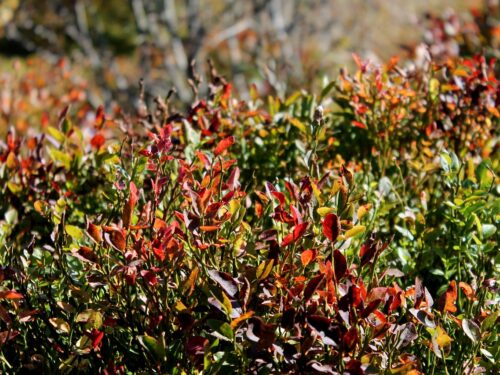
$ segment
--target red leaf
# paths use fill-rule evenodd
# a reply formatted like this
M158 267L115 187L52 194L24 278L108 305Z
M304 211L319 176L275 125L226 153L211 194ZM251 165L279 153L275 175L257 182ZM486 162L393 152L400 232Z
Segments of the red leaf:
M219 155L233 144L234 144L235 140L234 136L230 136L220 141L214 151L215 156L217 156Z
M239 181L240 173L240 169L237 167L235 167L231 172L231 173L227 181L227 185L229 189L229 190L233 190L237 189L240 185Z
M223 90L223 94L221 95L221 99L227 102L230 98L231 96L232 86L229 82L228 84L225 84Z
M91 146L95 148L95 149L99 149L103 146L105 142L105 138L101 133L97 133L91 140Z
M367 129L366 125L360 122L356 121L352 121L352 125L359 128L363 129Z
M85 246L81 246L78 251L78 254L84 258L85 259L91 262L97 262L98 259L96 255L90 247Z
M360 265L362 267L371 261L373 257L374 257L377 251L377 245L373 238L371 237L361 246L359 256L361 260Z
M101 129L103 125L105 120L104 107L101 105L97 108L96 112L94 125L96 129Z
M186 350L189 355L192 356L203 356L204 350L205 350L205 346L209 344L209 340L203 337L199 336L195 336L188 339L186 346Z
M307 230L308 224L307 222L296 225L293 230L293 231L284 238L281 245L283 247L285 247L295 242L302 237L306 230Z
M257 218L261 218L263 213L263 209L262 205L258 202L256 200L255 205L255 213L257 217Z
M285 247L289 245L294 242L294 236L293 232L291 233L290 233L286 236L284 238L282 242L281 246Z
M344 334L343 341L343 345L347 351L351 351L355 346L358 341L358 333L355 327L353 326Z
M381 299L376 299L372 301L368 304L368 305L362 312L361 317L364 318L368 317L372 312L374 312L382 301Z
M359 55L355 53L352 53L352 56L356 64L360 70L363 68L364 64Z
M341 228L340 221L337 215L333 214L327 214L322 224L323 228L323 233L331 242L335 241L340 233Z
M207 155L200 151L196 151L196 154L198 158L202 163L207 170L210 167L211 163L211 162Z
M346 274L347 270L347 263L346 259L342 253L337 249L334 252L333 256L334 262L335 278L337 282Z
M163 262L165 258L165 252L162 247L153 247L152 251L153 251L154 256L160 261Z
M304 291L304 299L306 303L311 297L320 284L323 280L325 275L321 274L320 274L309 281Z
M285 203L285 195L283 193L275 191L271 192L271 193L274 197L278 199L280 207L281 205L282 207Z
M155 286L157 284L158 280L155 273L153 271L147 270L142 270L140 273L141 275L147 283L147 284L151 286Z
M340 336L340 332L332 326L332 321L328 318L323 316L317 315L308 315L307 318L307 322L310 327L316 332L321 339L324 344L330 346L338 346L337 342L339 341Z
M93 330L89 333L87 333L87 336L91 339L93 348L96 349L100 344L104 336L105 333L95 329L91 329Z

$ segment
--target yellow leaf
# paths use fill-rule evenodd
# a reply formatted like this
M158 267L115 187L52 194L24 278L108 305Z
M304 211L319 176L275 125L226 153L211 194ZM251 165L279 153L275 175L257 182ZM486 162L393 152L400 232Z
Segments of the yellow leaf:
M262 280L266 278L268 276L272 269L274 262L274 258L263 262L257 267L256 274L257 279Z
M35 211L41 214L45 213L44 212L44 208L46 205L46 203L44 201L38 200L34 202L34 207Z
M345 239L356 236L362 233L366 230L366 227L362 225L358 225L345 232L344 237Z
M311 187L312 185L313 192L319 204L323 204L323 200L321 196L321 193L317 186L314 182L311 182Z
M300 97L301 93L300 91L296 91L287 98L285 102L285 106L290 106L292 104Z
M232 304L230 300L224 291L223 293L222 291L223 299L223 306L224 306L228 316L231 316L232 312Z
M71 163L71 157L66 153L61 151L54 148L49 148L48 152L53 160L58 162L62 164L66 169L70 169Z
M191 295L194 290L195 285L197 277L199 272L199 268L197 267L195 267L191 272L190 276L189 277L186 281L184 285L184 292L188 292L188 295Z
M429 91L432 97L435 98L439 93L440 82L435 78L432 78L429 82Z
M334 212L334 208L328 207L320 207L317 209L317 213L322 217L326 216L327 214L332 213Z
M188 309L187 308L180 300L175 303L175 309L177 312L181 312Z
M66 233L71 237L76 240L78 240L82 238L83 237L83 233L78 227L71 225L66 225L65 228Z
M13 169L17 167L18 162L17 161L16 155L12 152L9 152L9 153L7 157L6 164L9 169Z
M10 180L7 184L8 189L14 194L19 193L21 190L22 192L22 186L18 184L11 182Z
M436 332L435 331L437 345L441 348L444 348L450 346L452 341L451 337L447 335L447 334L442 327L438 326Z
M357 213L358 220L360 220L371 210L372 206L369 202L368 204L363 205L358 208Z
M229 204L229 212L233 215L238 211L241 205L240 201L238 200L231 200Z
M301 132L306 133L307 131L306 127L302 122L295 118L292 117L288 119L290 123L301 131Z
M337 193L340 189L342 185L342 183L340 179L336 179L338 180L335 180L332 186L331 193L333 195Z
M468 77L469 73L464 69L460 68L458 68L453 71L453 75L458 76L464 77Z
M61 143L65 140L65 136L62 132L55 128L51 126L49 126L47 127L47 131L57 142Z

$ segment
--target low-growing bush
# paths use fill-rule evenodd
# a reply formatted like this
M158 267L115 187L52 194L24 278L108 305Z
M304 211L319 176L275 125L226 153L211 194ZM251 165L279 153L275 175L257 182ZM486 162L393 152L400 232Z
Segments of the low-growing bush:
M495 373L499 371L498 223L500 212L498 158L499 91L495 61L480 56L432 61L425 67L404 70L395 59L380 67L355 57L359 69L353 75L344 71L318 95L298 91L285 98L260 98L254 91L247 103L233 96L230 84L214 72L209 95L180 112L172 110L167 99L156 98L154 107L145 104L142 93L135 111L105 112L103 106L91 111L84 97L57 99L53 93L40 103L27 75L20 81L31 101L22 96L4 117L11 126L0 146L0 364L4 373L145 373L372 374L379 373L430 374ZM21 124L35 125L41 118L41 132L27 131Z

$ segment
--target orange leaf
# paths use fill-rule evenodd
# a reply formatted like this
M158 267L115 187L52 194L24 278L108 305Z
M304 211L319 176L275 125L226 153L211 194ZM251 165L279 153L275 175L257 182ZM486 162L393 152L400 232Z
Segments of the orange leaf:
M235 140L234 136L230 136L220 141L214 151L215 156L217 156L219 155L228 148L232 145L234 144Z
M312 249L309 249L302 252L301 256L301 260L303 265L306 266L316 257L316 250Z
M87 229L88 233L92 239L98 243L100 243L102 240L102 232L100 227L90 222Z
M137 190L136 185L132 182L130 182L130 193L129 198L127 202L124 207L123 214L122 213L123 227L128 228L131 222L134 209L138 199Z
M201 228L199 229L206 232L210 232L215 231L219 229L219 226L213 225L211 226L202 226L198 227Z
M111 232L110 236L110 240L111 244L119 250L124 251L126 247L126 240L124 235L121 230L116 229Z
M446 292L442 295L439 301L439 306L441 311L444 312L448 312L453 313L457 311L457 306L456 308L455 304L457 297L457 288L455 280L451 281Z
M8 299L13 300L22 299L24 298L23 295L15 291L11 290L9 291L0 291L0 298Z
M466 283L461 281L460 283L459 281L459 286L462 291L469 300L473 300L475 299L475 295L474 291L470 285Z
M248 319L254 315L254 313L253 311L249 311L232 320L230 324L231 328L233 329L237 327L241 322Z

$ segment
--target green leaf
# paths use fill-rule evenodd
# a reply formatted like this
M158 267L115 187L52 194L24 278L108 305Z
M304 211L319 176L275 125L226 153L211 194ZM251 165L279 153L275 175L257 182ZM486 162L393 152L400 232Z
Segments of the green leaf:
M482 227L482 234L483 238L488 238L495 234L497 229L495 225L491 224L483 224Z
M320 96L319 102L321 103L322 101L329 92L333 89L335 85L335 81L333 81L329 83L322 89Z
M448 153L443 152L443 153L440 154L440 165L441 167L446 173L450 172L452 163L452 160Z
M67 118L66 117L63 121L62 126L62 131L66 134L71 130L72 126L72 121Z
M495 324L499 313L498 312L494 312L489 315L489 316L485 318L481 324L481 328L482 332L489 331L494 325Z
M9 225L15 224L18 218L18 214L16 209L12 208L11 208L4 214L5 220Z
M208 326L215 332L211 334L216 337L225 341L233 341L234 339L234 333L230 325L226 322L222 322L214 319L211 319L207 321Z
M70 169L72 160L70 156L68 154L54 148L49 148L48 152L54 162L58 162L63 165L66 169Z
M491 353L487 350L483 348L480 348L480 351L485 358L492 363L494 363L496 362L495 358L492 353Z
M462 322L462 327L464 331L464 332L473 342L477 342L479 341L481 336L480 331L481 331L479 326L473 321L468 319L463 319Z
M166 355L165 348L161 345L160 341L151 336L147 335L141 335L143 336L138 336L138 339L141 345L149 351L158 362L164 361L166 359Z

